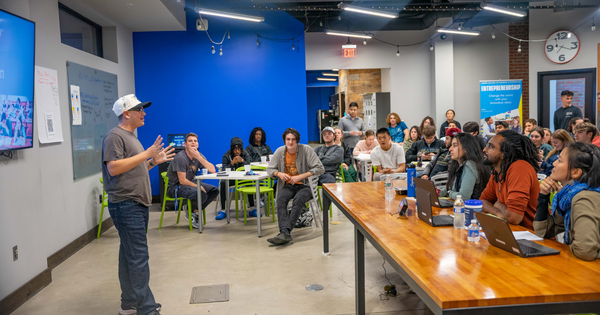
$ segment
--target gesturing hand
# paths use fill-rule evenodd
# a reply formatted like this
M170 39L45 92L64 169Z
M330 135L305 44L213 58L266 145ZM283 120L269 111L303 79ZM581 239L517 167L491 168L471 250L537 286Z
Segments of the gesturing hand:
M162 142L163 138L159 135L155 141L154 144L147 148L146 153L147 153L149 158L154 158L162 150L164 145Z
M170 146L163 149L153 158L154 162L156 165L169 161L173 160L175 153L171 153L176 149Z

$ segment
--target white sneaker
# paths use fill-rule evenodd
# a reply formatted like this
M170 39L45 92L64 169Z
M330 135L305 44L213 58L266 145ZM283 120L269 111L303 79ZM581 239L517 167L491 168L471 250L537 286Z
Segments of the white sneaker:
M195 216L196 213L195 212L192 216L192 227L196 229L200 229L199 228L198 218L196 214Z

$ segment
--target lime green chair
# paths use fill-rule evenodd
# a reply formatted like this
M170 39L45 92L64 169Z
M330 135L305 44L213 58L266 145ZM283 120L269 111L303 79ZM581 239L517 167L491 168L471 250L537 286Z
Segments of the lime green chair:
M103 184L103 179L101 176L99 179L102 185L103 190L102 191L102 200L100 217L99 222L97 235L97 239L99 239L101 234L101 228L103 221L103 216L104 210L107 206L108 208L108 197L104 189Z
M235 180L236 215L236 219L239 219L238 210L238 194L242 193L243 203L244 224L247 225L247 214L246 209L248 195L256 195L256 190L255 181L241 180ZM265 203L267 217L269 214L269 210L270 208L274 223L275 222L274 193L273 185L271 177L260 181L259 193L262 195L266 194ZM257 216L260 216L260 199L255 201L257 212ZM266 167L257 165L250 168L253 170L266 170ZM244 167L240 167L236 171L244 171Z
M187 200L187 204L189 223L189 228L191 232L193 230L192 223L192 205L191 200L182 197L178 197L177 200L178 201L177 218L176 224L178 224L180 219L180 214L183 202ZM174 201L177 199L167 196L167 189L169 180L167 176L166 177L167 171L160 174L163 179L165 189L163 199L162 209L160 221L159 226L159 230L161 230L166 203L168 201ZM202 209L204 219L202 224L206 225L206 213L205 209Z
M340 167L336 173L336 182L340 182L345 183L345 179L343 171L343 167L341 164ZM322 209L323 207L322 201L320 197L322 188L322 186L318 186L319 194L317 194L318 198L318 201L321 206ZM329 208L330 216L331 219L332 217L332 203Z

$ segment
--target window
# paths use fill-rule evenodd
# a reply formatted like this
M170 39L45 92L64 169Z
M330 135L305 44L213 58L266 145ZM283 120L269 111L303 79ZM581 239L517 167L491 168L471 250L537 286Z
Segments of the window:
M59 2L59 15L61 38L62 43L98 56L103 58L102 39L102 27L66 6Z

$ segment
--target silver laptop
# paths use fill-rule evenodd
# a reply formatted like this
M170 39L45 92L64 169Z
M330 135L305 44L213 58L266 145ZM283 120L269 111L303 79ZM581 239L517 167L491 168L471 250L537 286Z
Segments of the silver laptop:
M434 185L433 181L423 179L419 178L415 178L415 184L417 188L423 189L429 192L431 197L431 205L442 208L453 208L454 204L454 201L447 199L439 199Z
M490 244L511 253L525 258L550 255L556 255L560 253L560 251L538 244L528 240L516 240L507 221L493 216L477 212L475 212L476 219L480 224Z

